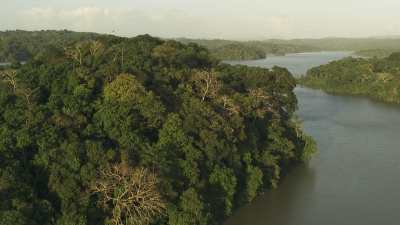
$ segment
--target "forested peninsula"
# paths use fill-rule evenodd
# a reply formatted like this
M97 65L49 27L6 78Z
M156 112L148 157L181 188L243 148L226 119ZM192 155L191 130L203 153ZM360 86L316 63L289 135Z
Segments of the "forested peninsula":
M209 51L198 45L163 40L146 35L133 38L124 38L106 35L71 33L62 30L60 35L52 33L56 37L41 36L41 31L26 35L34 38L26 42L23 35L16 40L17 45L7 45L8 52L1 52L3 59L27 60L25 64L15 63L0 69L0 224L5 225L128 225L219 225L238 207L251 201L259 194L278 185L283 175L296 164L307 162L316 149L314 141L302 131L301 126L295 115L297 101L293 91L296 81L286 69L277 67L270 70L223 64L210 55ZM29 45L28 52L13 47Z
M299 84L309 87L321 89L329 93L336 94L346 94L367 96L375 100L391 103L400 103L400 53L392 53L389 57L383 58L372 58L368 59L358 58L348 58L341 60L332 62L326 65L319 66L308 71L307 75L298 80Z
M315 51L320 51L321 49L313 46L293 43L294 44L282 43L275 43L271 41L234 41L217 39L213 40L195 39L188 39L182 38L177 40L183 43L195 43L200 45L206 48L210 51L211 55L221 60L250 60L263 59L267 57L267 55L284 55L290 53L310 52Z

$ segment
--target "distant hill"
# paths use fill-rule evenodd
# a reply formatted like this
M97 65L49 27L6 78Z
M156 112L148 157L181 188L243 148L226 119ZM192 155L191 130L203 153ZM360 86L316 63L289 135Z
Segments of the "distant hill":
M389 56L393 53L395 52L399 52L400 50L400 49L367 49L369 50L364 50L356 51L355 54L356 55L364 57L372 58L376 57L377 58L384 58Z
M275 39L266 41L277 44L284 44L299 45L312 46L319 49L326 50L349 50L356 51L374 49L400 49L400 38L325 38L321 39L303 39L283 40L279 40Z
M33 31L29 31L18 30L14 31L0 31L0 62L21 61L26 61L35 55L39 54L48 47L60 47L69 45L76 42L86 40L90 40L101 36L105 37L109 35L102 35L94 33L76 32L65 30L57 31L53 30Z
M396 36L376 38L334 38L312 39L299 39L287 40L273 39L261 41L238 41L218 39L194 39L180 38L175 40L185 44L195 43L208 49L215 58L222 60L249 60L265 58L267 54L282 55L289 53L307 52L328 50L338 51L342 50L351 51L364 51L368 50L368 52L360 52L363 54L381 57L386 56L400 48L400 38ZM53 30L35 31L27 31L18 30L14 31L0 31L0 62L11 61L25 61L40 53L48 47L62 47L79 41L110 37L117 39L120 37L109 35L93 33L76 32L65 30L57 31Z
M313 46L300 44L280 43L276 43L269 41L237 41L218 39L191 39L181 38L176 40L186 44L191 43L195 43L207 48L216 58L223 60L249 60L265 58L266 55L270 54L279 55L283 55L289 53L307 52L314 51L318 51L322 50Z

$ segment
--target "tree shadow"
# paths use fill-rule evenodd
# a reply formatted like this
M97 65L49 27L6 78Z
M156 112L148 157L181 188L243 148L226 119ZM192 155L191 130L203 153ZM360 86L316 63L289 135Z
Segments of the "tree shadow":
M302 216L304 207L309 205L315 190L316 173L314 168L313 169L306 165L294 168L282 181L279 187L275 190L268 191L250 204L238 210L232 217L228 219L225 225L299 225L298 221Z

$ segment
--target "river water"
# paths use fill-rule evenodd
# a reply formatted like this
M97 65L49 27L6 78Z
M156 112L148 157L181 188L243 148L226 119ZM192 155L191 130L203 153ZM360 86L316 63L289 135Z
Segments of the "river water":
M226 225L396 225L400 224L400 107L376 102L361 97L335 96L329 95L321 91L298 87L295 91L299 101L299 109L298 114L304 122L304 127L308 134L312 135L318 144L319 152L307 166L297 168L284 178L279 188L268 192L247 206L240 209L227 221ZM269 67L273 64L287 67L295 74L304 74L306 69L303 65L296 67L298 61L302 61L309 65L313 66L348 56L349 52L323 52L315 53L292 54L287 57L278 57L271 59L245 62L247 65Z
M313 67L321 65L334 60L338 60L346 57L351 56L352 52L345 52L316 52L302 53L288 54L284 56L269 56L265 59L258 60L244 61L228 61L228 63L233 64L239 64L251 66L263 67L270 68L276 65L284 67L288 69L296 76L304 74L308 71L307 70Z

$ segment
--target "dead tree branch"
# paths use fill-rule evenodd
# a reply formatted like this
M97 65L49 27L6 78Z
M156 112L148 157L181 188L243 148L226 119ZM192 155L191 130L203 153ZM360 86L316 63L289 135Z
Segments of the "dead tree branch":
M101 198L101 204L104 209L112 209L112 216L111 221L113 225L148 225L156 218L162 214L166 207L157 189L158 180L156 175L146 169L141 168L137 169L127 168L122 165L117 165L101 171L99 179L95 183L92 188L92 192L100 194Z

